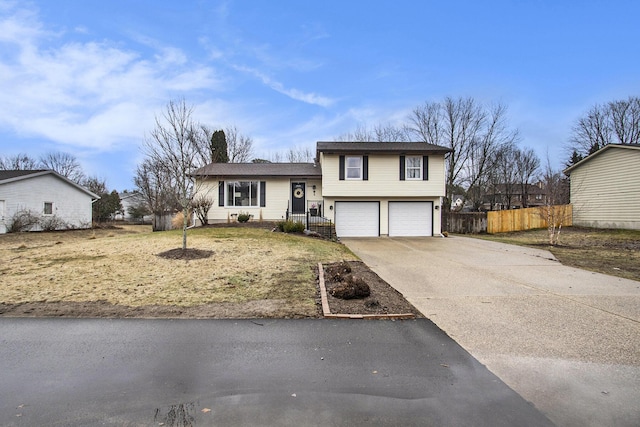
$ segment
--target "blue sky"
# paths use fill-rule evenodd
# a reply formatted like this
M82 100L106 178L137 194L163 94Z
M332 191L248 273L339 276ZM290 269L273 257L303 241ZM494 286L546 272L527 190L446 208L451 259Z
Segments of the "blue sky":
M255 156L264 157L291 147L314 147L317 140L331 140L362 125L403 123L412 109L426 101L439 101L446 97L472 97L481 102L507 104L509 125L519 130L523 147L534 148L544 163L548 153L554 167L560 168L566 159L564 148L576 119L595 104L640 95L640 40L637 29L640 1L599 1L525 0L499 1L307 1L85 0L0 1L0 156L26 153L36 158L50 150L75 154L87 174L106 179L109 189L132 189L135 167L142 160L141 144L169 100L184 99L194 107L194 119L214 127L234 126L254 139Z

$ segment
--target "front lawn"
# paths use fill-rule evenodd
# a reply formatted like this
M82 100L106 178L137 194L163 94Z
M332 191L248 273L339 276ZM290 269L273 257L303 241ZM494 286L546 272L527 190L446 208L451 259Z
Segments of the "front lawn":
M508 243L534 247L549 250L562 264L629 279L640 281L640 231L634 230L608 230L576 227L567 227L562 229L558 246L552 246L548 245L548 233L546 229L507 233L472 235L467 236Z
M181 230L153 233L145 226L127 226L117 229L72 231L48 233L21 233L0 235L0 303L6 305L33 303L105 303L116 306L131 307L164 306L188 307L224 304L227 309L234 304L247 304L282 307L280 314L286 317L316 316L316 288L313 267L320 263L357 259L345 246L323 240L253 228L199 228L188 231L188 248L213 252L210 258L184 260L161 258L158 254L181 246Z

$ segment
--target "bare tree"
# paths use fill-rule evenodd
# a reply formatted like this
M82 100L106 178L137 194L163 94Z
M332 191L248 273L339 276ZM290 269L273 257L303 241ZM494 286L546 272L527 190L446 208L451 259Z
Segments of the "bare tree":
M226 134L229 163L247 163L250 161L253 154L253 139L250 137L239 132L238 128L235 126L228 126L225 130Z
M640 144L640 97L630 97L626 100L613 101L602 105L596 104L582 117L578 119L572 130L569 144L566 148L570 159L568 164L573 164L609 144L615 143L624 144Z
M287 156L287 161L291 163L308 163L313 161L315 154L309 147L305 146L297 146L289 149L286 154Z
M535 153L533 149L528 148L515 149L514 167L517 183L520 187L522 199L522 207L527 208L528 206L529 186L533 184L533 181L539 172L540 164L540 159Z
M19 154L12 156L0 157L0 170L34 170L39 168L37 161L26 154Z
M468 188L482 190L484 184L487 180L488 171L500 147L515 143L518 139L518 132L507 127L506 120L506 107L500 103L488 108L471 98L462 98L454 99L447 96L442 103L428 102L414 109L409 118L411 132L419 139L427 143L448 147L453 151L446 156L446 198L444 206L445 210L449 209L453 189L458 185L464 185ZM475 197L480 198L481 193Z
M336 138L336 141L349 142L370 142L374 139L371 132L365 124L359 124L354 131L348 132L341 135Z
M404 126L396 126L389 123L385 124L379 123L370 128L366 125L362 124L357 127L354 131L345 133L336 138L336 141L363 142L405 142L409 141L409 130Z
M176 210L178 204L175 196L176 192L173 187L171 174L166 170L162 164L151 159L147 158L141 164L137 166L134 182L147 207L154 215L153 227L154 231L165 229L157 223L157 219L162 217L167 212L172 212Z
M198 145L203 143L197 139L202 135L200 131L201 127L192 120L193 108L187 105L185 101L170 101L161 116L155 118L155 127L151 132L149 137L144 142L145 153L148 159L162 168L170 177L176 198L183 212L183 230L182 249L187 250L187 236L188 220L194 197L197 192L196 185L190 174L202 165Z
M569 183L567 178L562 172L554 170L550 165L550 161L547 157L547 164L543 173L542 180L544 188L546 193L545 204L539 208L539 215L546 220L550 245L557 245L559 241L560 235L563 225L569 221L569 210L568 206L570 196Z
M487 194L483 196L483 200L487 196L491 203L492 211L498 203L501 207L505 206L508 210L513 204L513 199L517 190L516 177L515 160L518 149L514 144L505 144L497 149L486 174L482 181L486 180L487 184L482 187L487 188Z
M253 163L280 163L284 162L293 163L309 163L314 161L315 153L312 149L306 146L295 146L286 150L278 151L270 153L268 159L254 159Z
M427 143L436 145L442 143L442 139L444 120L442 105L436 102L426 102L424 105L414 108L409 118L410 125L410 130L421 140Z
M62 152L50 152L40 157L40 165L47 169L51 169L74 182L80 184L85 180L85 175L80 164L76 158L76 157L70 154Z

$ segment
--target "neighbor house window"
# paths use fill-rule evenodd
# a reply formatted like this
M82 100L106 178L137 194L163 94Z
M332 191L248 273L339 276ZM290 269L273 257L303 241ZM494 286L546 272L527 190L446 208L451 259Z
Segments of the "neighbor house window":
M406 156L405 166L406 168L406 180L422 180L422 156Z
M362 179L362 157L346 157L345 162L346 160L346 179L351 179L358 180Z
M259 181L233 181L226 183L227 195L227 206L242 207L258 207L259 203L258 199L259 195Z
M43 213L45 215L53 215L53 203L51 202L44 202L44 206Z

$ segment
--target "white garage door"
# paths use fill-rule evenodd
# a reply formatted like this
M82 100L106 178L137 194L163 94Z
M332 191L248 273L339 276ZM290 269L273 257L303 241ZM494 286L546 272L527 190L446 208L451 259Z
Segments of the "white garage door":
M433 232L432 217L433 202L389 202L389 236L432 236Z
M375 237L379 236L379 202L335 202L335 220L336 234L340 237Z

